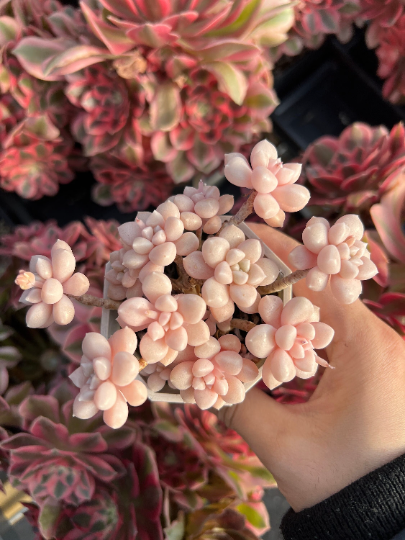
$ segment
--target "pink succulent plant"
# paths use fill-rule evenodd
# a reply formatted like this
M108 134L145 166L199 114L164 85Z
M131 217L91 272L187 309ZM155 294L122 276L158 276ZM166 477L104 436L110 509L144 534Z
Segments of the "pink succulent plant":
M372 127L363 123L355 123L345 129L338 138L328 136L320 138L309 146L303 156L303 179L310 183L312 195L310 204L332 207L335 211L367 211L373 203L377 202L396 182L402 173L405 163L405 131L402 123L395 125L390 132L384 126Z
M259 304L259 313L265 324L258 325L249 331L246 337L246 347L254 355L259 358L266 358L262 371L263 382L271 389L275 387L278 382L289 382L296 376L303 379L311 378L316 372L319 365L328 366L327 362L318 356L313 350L325 348L332 340L334 333L333 329L324 323L319 322L319 309L304 297L296 297L289 301L284 307L281 299L276 296L267 296L262 298Z
M226 154L224 174L231 183L240 187L252 188L258 192L254 202L254 208L257 215L262 218L271 226L282 226L285 218L285 212L295 212L302 209L309 201L310 193L304 186L295 184L301 174L301 165L297 163L290 163L283 165L277 154L276 148L265 139L254 146L250 156L251 166L242 154Z
M289 39L281 45L280 51L292 56L300 53L303 48L317 49L321 46L327 35L336 35L341 42L345 43L349 41L353 34L353 29L354 23L360 12L360 4L359 0L351 0L348 2L341 0L336 1L328 0L305 0L297 3L294 9L295 15L295 20L294 25L289 34Z
M175 259L176 255L187 255L198 248L199 240L193 232L184 232L185 224L178 207L172 201L168 200L163 203L152 213L147 212L143 213L133 222L128 222L120 226L118 230L123 249L112 253L110 257L112 269L107 274L106 278L110 284L108 292L110 298L118 300L135 296L139 296L144 279L151 272L158 272L163 273L165 267L171 264Z
M272 261L262 256L262 248L259 240L253 239L245 240L245 234L237 227L232 225L222 229L218 236L209 238L203 243L202 251L194 251L183 259L184 269L192 278L205 280L202 289L202 296L209 307L215 320L219 322L223 322L231 317L235 308L235 303L243 312L254 313L260 298L257 287L271 283L275 280L279 272L277 265Z
M137 336L130 328L125 328L114 333L109 340L97 333L88 333L83 340L83 354L80 367L75 370L70 376L71 380L81 390L74 402L73 410L74 415L82 419L92 418L99 410L103 410L103 418L106 424L115 429L120 428L126 421L128 417L128 405L139 406L147 399L147 393L145 385L136 378L139 372L139 362L133 355L137 346Z
M106 454L108 445L99 433L70 433L59 413L58 403L53 396L26 398L21 406L24 416L42 404L42 411L53 408L52 420L43 415L33 420L27 433L21 433L12 436L2 442L1 447L10 454L9 476L13 485L26 490L37 503L41 504L49 498L75 505L91 500L95 494L96 479L107 484L125 472L119 459L110 454ZM70 408L67 414L69 418Z
M245 389L242 383L253 381L258 375L258 369L252 360L243 357L239 354L241 350L241 343L237 336L229 334L223 336L217 340L213 337L203 344L193 349L198 360L183 362L176 365L170 373L170 381L178 390L186 403L195 403L203 410L214 406L218 407L225 403L233 404L243 402L245 395Z
M361 9L360 16L361 20L370 21L366 34L367 45L371 48L376 47L379 43L382 34L388 29L394 29L399 19L404 13L404 6L401 0L390 0L386 1L376 0L360 0Z
M366 280L375 276L378 271L376 266L370 259L370 253L367 249L367 244L361 241L364 234L364 227L358 216L349 214L338 219L332 228L324 218L312 218L307 224L302 236L304 245L295 247L289 255L289 260L292 265L301 270L310 269L306 277L306 283L309 288L315 291L323 291L330 281L331 290L336 299L343 304L349 304L354 302L362 292L361 280Z
M45 195L51 196L57 193L59 184L68 183L72 180L74 175L69 166L67 159L72 149L72 143L68 135L63 134L50 122L46 116L28 117L15 127L3 144L3 150L0 154L0 186L7 191L15 191L23 198L38 199Z
M186 186L182 194L170 197L170 199L178 208L180 212L180 218L184 224L184 228L189 231L195 231L201 228L206 234L216 234L222 226L222 216L233 208L234 196L227 194L221 196L219 189L215 186L209 186L200 181L198 187Z
M206 312L206 303L200 296L189 294L171 295L172 286L169 278L161 273L152 272L147 275L143 281L142 286L143 292L147 299L138 297L130 298L121 304L118 311L120 324L128 325L138 331L147 328L147 332L141 339L139 348L143 359L150 363L162 362L166 366L177 357L177 352L182 351L189 345L198 346L208 341L210 333L208 325L202 320Z
M74 314L74 305L67 295L74 295L79 296L86 293L89 287L89 280L85 275L78 272L73 275L76 263L75 258L69 245L62 240L58 240L51 249L51 259L41 255L35 255L30 262L30 271L26 272L22 270L16 279L16 283L24 291L19 301L31 306L26 315L27 326L31 328L46 328L54 322L61 325L69 324L73 320Z
M169 196L173 188L173 182L163 165L150 159L144 164L136 162L121 155L117 156L112 152L107 152L91 158L90 167L98 183L93 190L93 199L102 206L106 206L116 203L120 211L124 213L147 208L151 205L157 206ZM134 148L132 144L129 150L132 154Z

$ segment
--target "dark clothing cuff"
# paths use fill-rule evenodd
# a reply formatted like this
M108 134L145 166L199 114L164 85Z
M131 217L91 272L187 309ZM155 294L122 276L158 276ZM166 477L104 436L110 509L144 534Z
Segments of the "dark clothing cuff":
M391 462L361 478L327 499L312 507L301 511L297 513L292 510L288 511L284 517L280 527L285 540L390 540L405 528L405 454Z

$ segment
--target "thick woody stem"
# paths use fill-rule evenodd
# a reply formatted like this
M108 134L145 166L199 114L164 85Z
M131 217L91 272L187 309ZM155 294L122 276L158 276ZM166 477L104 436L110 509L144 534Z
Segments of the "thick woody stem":
M246 219L253 211L253 207L254 201L258 193L254 190L251 191L248 198L243 204L235 216L228 220L224 222L219 232L227 226L232 225L238 225L246 220Z
M187 294L198 294L197 286L200 284L200 281L193 278L188 275L184 268L183 263L183 259L181 256L177 255L174 261L176 265L179 277L176 279L171 279L172 284L174 289Z
M237 329L248 332L250 330L256 326L254 323L246 320L240 319L235 318L230 321L230 324L231 328Z
M68 295L67 296L85 305L91 306L100 307L111 310L117 310L121 304L121 302L116 301L106 298L100 298L87 294L85 294L80 296Z
M310 269L304 270L298 270L282 278L278 279L271 284L266 286L258 287L258 291L262 296L283 290L296 283L302 279L306 277Z

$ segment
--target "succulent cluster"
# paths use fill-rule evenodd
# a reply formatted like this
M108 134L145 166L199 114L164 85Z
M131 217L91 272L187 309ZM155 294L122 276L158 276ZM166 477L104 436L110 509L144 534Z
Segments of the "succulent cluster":
M128 403L136 407L144 404L148 392L177 391L185 403L196 403L202 410L242 402L247 389L262 376L264 382L270 389L297 376L303 379L313 376L319 364L327 367L327 363L314 353L314 348L326 348L333 336L333 330L319 321L319 310L303 297L290 300L284 307L281 298L271 295L289 285L281 279L281 286L275 284L280 269L274 261L264 256L262 242L257 238L247 238L239 225L254 209L260 216L269 207L264 199L271 198L275 202L265 219L271 219L281 212L300 210L310 198L306 187L295 184L301 169L299 164L283 165L274 146L263 140L253 148L250 157L251 168L243 156L233 153L225 157L225 173L232 182L253 189L237 216L230 219L223 216L233 205L233 197L220 195L218 188L200 184L198 188L186 187L183 193L170 198L151 212L141 212L134 220L118 227L121 249L113 251L110 256L111 269L106 274L108 298L93 304L118 311L117 321L123 329L109 337L91 331L84 336L80 366L69 376L80 391L74 403L74 415L88 420L101 410L106 424L115 429L121 428L128 418ZM342 216L331 228L325 218L311 218L303 233L304 245L296 248L289 254L292 264L304 273L309 288L322 291L330 280L333 293L339 302L346 304L355 301L361 291L361 280L373 277L378 272L363 241L364 228L357 215ZM69 324L74 317L74 305L63 293L92 306L93 296L81 297L90 284L81 273L72 275L75 265L74 255L62 240L58 240L51 250L51 261L43 256L34 256L30 266L38 275L22 270L15 281L24 290L23 301L39 302L28 310L27 322L30 327L47 326L52 311L56 324ZM67 301L70 307L58 310L58 305Z
M237 151L255 136L271 129L268 117L278 102L273 88L272 63L266 47L283 44L293 21L293 10L291 1L237 1L228 6L219 1L172 4L158 0L153 8L137 0L91 0L80 3L78 8L63 6L57 1L44 2L23 0L17 3L7 0L0 6L2 57L0 63L0 85L2 94L0 104L0 186L27 198L35 199L57 193L59 184L73 180L76 152L72 142L79 143L81 153L97 181L92 196L102 205L116 203L123 212L155 205L168 197L174 183L187 181L198 174L209 174L220 166L225 152Z

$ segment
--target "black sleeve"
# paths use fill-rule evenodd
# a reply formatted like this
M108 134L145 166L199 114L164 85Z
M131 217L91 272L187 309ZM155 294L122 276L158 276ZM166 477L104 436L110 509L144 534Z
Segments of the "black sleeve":
M284 517L280 527L285 540L391 540L395 536L399 534L398 538L405 538L405 533L401 534L405 526L405 454L391 462L361 478L325 500L314 506L297 513L292 510L288 511Z

